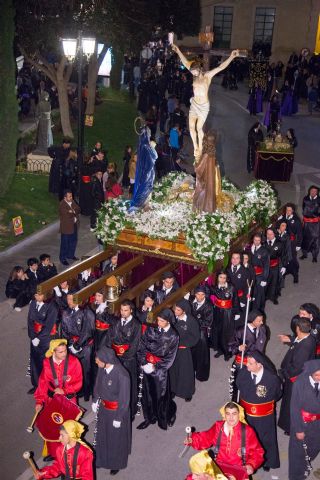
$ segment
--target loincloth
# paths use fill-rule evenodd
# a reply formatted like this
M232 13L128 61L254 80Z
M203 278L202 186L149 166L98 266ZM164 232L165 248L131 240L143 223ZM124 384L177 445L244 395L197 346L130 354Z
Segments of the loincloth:
M202 104L198 104L194 99L195 98L191 98L191 103L189 112L189 116L193 116L199 118L201 118L204 123L208 115L210 108L210 102L208 101Z

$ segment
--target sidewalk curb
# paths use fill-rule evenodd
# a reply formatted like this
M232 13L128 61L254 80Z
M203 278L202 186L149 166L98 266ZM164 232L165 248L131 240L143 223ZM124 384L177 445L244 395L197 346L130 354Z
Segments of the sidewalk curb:
M7 248L1 252L0 253L0 258L5 257L14 253L27 246L31 243L36 239L41 239L41 238L49 233L54 232L59 226L59 220L57 220L44 228L33 233L23 240L16 244Z

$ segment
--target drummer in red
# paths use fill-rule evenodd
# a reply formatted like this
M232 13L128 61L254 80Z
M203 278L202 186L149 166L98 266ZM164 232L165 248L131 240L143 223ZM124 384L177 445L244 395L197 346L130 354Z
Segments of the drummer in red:
M80 390L82 386L82 370L80 362L75 356L68 354L67 349L67 340L63 339L51 340L48 351L46 353L46 357L43 362L43 368L39 380L38 386L34 394L34 397L36 402L35 411L38 412L48 403L55 394L65 395L72 402L77 403L77 399L76 395ZM55 456L55 452L58 442L47 442L47 447L49 456L45 456L44 460L48 461Z
M185 444L191 445L195 450L200 450L212 448L215 458L215 462L226 476L233 477L237 480L246 480L264 463L264 451L253 429L244 422L244 409L234 402L227 402L220 410L223 420L215 422L213 426L208 430L203 432L195 432L191 434L190 440L186 439Z
M94 480L93 467L93 454L90 448L85 442L80 439L84 429L83 425L73 420L69 420L64 422L60 430L60 442L56 452L56 458L53 464L43 468L36 473L35 476L36 480L57 478L61 475L66 479Z

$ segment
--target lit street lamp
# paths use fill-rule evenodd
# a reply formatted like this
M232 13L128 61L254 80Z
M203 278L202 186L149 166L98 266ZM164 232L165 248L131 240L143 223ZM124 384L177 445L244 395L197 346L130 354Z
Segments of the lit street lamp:
M64 54L71 63L78 57L78 132L77 137L78 159L79 172L81 176L81 172L83 161L84 130L84 127L82 105L82 79L83 57L84 54L89 61L90 56L95 53L96 41L94 38L83 38L81 30L78 33L78 38L74 39L67 38L61 39L63 48Z

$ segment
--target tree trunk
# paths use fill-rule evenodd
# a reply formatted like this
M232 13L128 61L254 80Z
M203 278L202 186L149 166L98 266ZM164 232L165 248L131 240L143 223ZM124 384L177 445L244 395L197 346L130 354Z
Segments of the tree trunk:
M110 75L110 83L111 87L117 90L121 89L120 88L121 82L121 73L122 71L124 54L122 50L117 46L113 46L112 49L112 67Z
M86 111L85 113L89 115L94 115L95 106L96 90L96 86L98 75L99 69L104 58L109 48L110 45L104 44L103 48L100 53L98 58L97 55L92 55L90 58L88 68L88 93Z
M0 196L4 195L10 186L14 174L16 161L16 153L18 134L18 110L17 101L15 93L15 75L16 67L13 49L14 35L14 9L12 4L12 0L4 0L1 5L0 26L0 88L1 96L0 119L1 130L0 131Z
M87 81L88 89L88 94L87 99L86 112L85 113L89 115L93 115L95 107L96 88L96 84L98 75L98 61L96 56L92 55L89 62L88 69L88 83Z
M70 77L70 67L65 74L66 59L67 58L63 57L60 62L57 69L57 80L56 84L58 93L61 124L63 135L73 140L74 136L72 129L70 119L70 115L68 98L67 91L67 84Z

